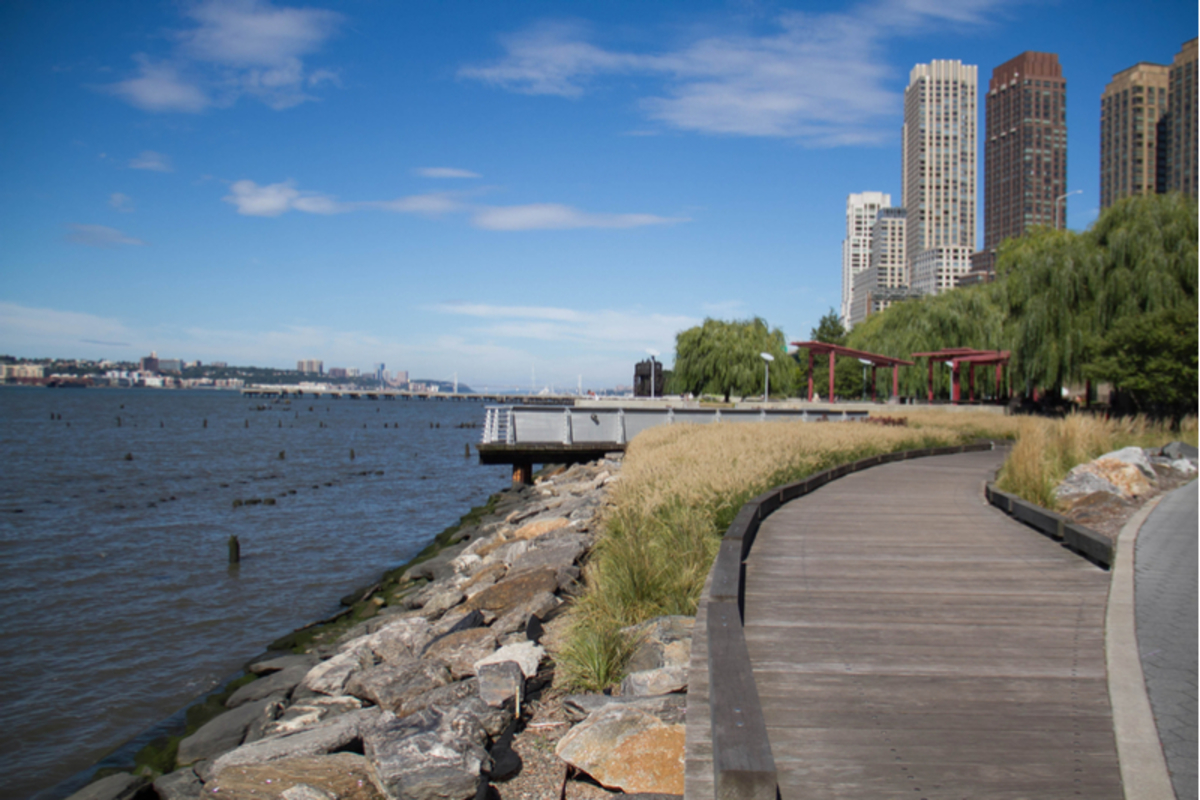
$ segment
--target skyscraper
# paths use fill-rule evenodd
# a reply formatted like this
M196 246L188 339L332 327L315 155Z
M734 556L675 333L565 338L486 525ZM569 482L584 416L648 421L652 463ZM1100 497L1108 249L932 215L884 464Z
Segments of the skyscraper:
M910 82L905 91L905 112L902 139L902 203L907 215L905 257L908 270L916 286L913 266L922 252L936 248L951 256L934 259L938 269L966 270L976 237L977 67L954 60L935 60L928 64L918 64L910 71ZM926 284L937 287L954 286L956 275L945 275ZM969 254L965 259L957 249L951 255L948 248L963 248Z
M993 251L1005 239L1020 236L1033 226L1066 227L1067 159L1066 85L1056 53L1025 52L995 68L990 79L986 102L984 251Z
M1180 191L1193 197L1197 197L1197 90L1197 38L1184 43L1169 70L1169 145L1167 171L1167 191Z
M903 208L889 208L880 209L872 229L870 265L854 278L854 290L848 327L859 324L871 314L887 309L893 302L909 298L914 294L909 288L910 281L904 258L906 214Z
M1101 97L1100 208L1107 208L1122 197L1166 191L1167 127L1164 120L1168 112L1168 89L1170 68L1157 64L1142 62L1114 75Z
M867 268L870 262L872 230L879 210L890 205L891 201L890 195L877 192L865 192L848 195L846 207L846 234L842 248L842 297L841 318L844 324L849 324L852 304L854 277Z

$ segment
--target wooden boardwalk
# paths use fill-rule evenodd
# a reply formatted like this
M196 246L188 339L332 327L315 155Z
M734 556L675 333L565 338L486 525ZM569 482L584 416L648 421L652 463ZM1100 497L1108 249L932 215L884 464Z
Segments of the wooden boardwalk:
M1002 462L1002 452L981 452L900 462L849 475L780 508L763 523L747 565L746 638L784 798L1123 798L1113 733L1105 664L1104 623L1109 574L984 503L981 485ZM702 638L693 644L694 699L689 691L687 797L712 798L711 751L702 717L709 687L706 670L696 671L707 654Z

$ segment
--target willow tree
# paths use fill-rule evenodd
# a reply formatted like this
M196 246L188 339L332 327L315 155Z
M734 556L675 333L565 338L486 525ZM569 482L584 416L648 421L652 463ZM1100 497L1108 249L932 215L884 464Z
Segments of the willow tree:
M708 318L703 324L678 333L676 339L675 359L669 391L673 393L712 394L723 395L727 403L733 393L744 396L764 392L764 363L759 354L764 352L776 357L770 371L772 394L787 395L794 393L797 381L795 364L787 357L785 336L778 328L771 329L761 317L743 321L724 321Z

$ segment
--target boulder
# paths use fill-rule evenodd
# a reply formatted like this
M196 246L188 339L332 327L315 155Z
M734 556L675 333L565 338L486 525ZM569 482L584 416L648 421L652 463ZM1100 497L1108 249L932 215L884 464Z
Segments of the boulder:
M272 695L282 695L285 699L303 681L311 668L311 664L300 663L279 671L271 673L240 687L225 702L226 707L235 708L248 702L259 700Z
M1197 467L1194 461L1189 459L1177 459L1168 463L1172 469L1185 475L1191 475L1197 473Z
M366 729L372 727L382 712L377 708L369 708L348 713L295 733L277 735L244 745L226 753L215 760L208 771L210 778L206 783L218 778L229 768L257 764L264 764L291 758L322 755L352 749L362 740Z
M499 563L509 566L517 558L529 549L531 546L530 542L525 540L517 540L500 542L486 557L486 563L490 564Z
M1090 471L1080 469L1076 467L1069 472L1067 476L1056 487L1054 492L1057 499L1069 508L1081 498L1101 494L1106 494L1114 496L1121 496L1122 492L1116 485Z
M261 675L280 671L299 666L304 666L310 669L320 660L315 656L310 654L289 654L265 659L251 663L248 669L251 673Z
M688 684L688 668L685 664L629 673L620 685L620 695L625 696L655 696L684 691Z
M556 569L572 566L587 549L587 536L574 533L537 544L514 559L510 568L510 574L515 574L526 571L545 567Z
M508 611L502 616L496 619L491 628L497 637L517 631L523 630L532 616L544 620L561 605L562 601L550 592L540 592L532 597L527 601Z
M1114 486L1117 494L1125 499L1148 495L1153 488L1141 467L1134 463L1104 456L1099 458L1073 468L1055 490L1056 497L1067 498L1073 495L1089 494L1096 491L1110 491L1106 485ZM1143 452L1138 448L1125 448L1130 451ZM1122 454L1126 451L1115 451Z
M672 666L687 665L690 661L692 632L694 627L694 617L677 615L658 617L621 631L637 646L625 668L630 672L638 672Z
M540 662L545 656L545 649L541 646L528 641L524 641L502 647L487 657L476 662L475 666L477 670L483 665L510 661L517 663L526 678L536 675Z
M461 603L465 598L464 592L454 587L446 587L423 598L423 603L421 607L425 619L433 619Z
M450 633L433 641L425 649L422 657L439 659L448 664L452 678L456 680L475 675L474 663L486 657L496 650L496 633L490 628L477 627Z
M478 593L467 601L466 608L473 609L490 610L499 614L523 604L540 592L552 592L557 589L558 581L555 570L543 568L529 571L513 577L509 577Z
M347 695L330 697L317 695L300 701L294 701L282 711L276 719L266 725L263 730L263 738L283 734L297 732L304 729L313 727L326 720L361 709L363 704L358 698Z
M1162 455L1174 461L1179 460L1190 460L1194 466L1200 456L1200 451L1195 447L1184 442L1176 441L1164 446L1160 451Z
M605 787L618 789L627 793L662 793L683 795L684 786L684 724L667 724L653 714L635 707L613 705L592 714L583 722L571 729L557 744L556 753L560 759L585 772Z
M70 796L67 800L149 800L154 794L147 779L126 773L118 773L101 779L92 783Z
M160 776L153 781L153 788L160 800L197 800L202 796L204 788L200 778L190 766Z
M404 713L404 702L430 690L449 683L451 679L446 662L434 659L414 659L406 662L382 664L356 673L347 685L347 693L360 698L372 701L380 707L398 714Z
M613 696L601 694L580 694L566 696L562 702L563 711L570 721L579 722L585 719L591 714L610 706L635 707L654 715L665 723L680 724L685 721L686 707L686 696L681 694L671 694L656 696Z
M513 535L513 540L526 540L536 539L558 529L569 526L569 520L563 517L557 516L530 522L517 529Z
M511 699L514 706L519 708L525 697L525 677L519 665L514 661L505 661L481 664L478 669L478 689L480 699L489 706L496 707L506 706Z
M439 553L427 560L406 570L402 577L402 581L411 581L424 578L433 581L441 580L454 574L454 569L451 565L452 560L469 546L465 541L442 549Z
M207 759L232 750L242 744L251 726L260 721L270 721L277 702L282 699L282 695L249 702L214 718L180 742L175 762L180 766L186 766L202 759Z
M376 663L402 662L416 658L433 637L429 622L422 617L412 617L391 622L370 635L344 643L341 647L343 652L354 651L359 653L364 662L364 666L369 666L366 654L370 654L369 661Z
M327 755L290 758L261 764L241 765L225 769L213 783L204 787L207 796L237 800L280 798L286 800L382 800L382 796L371 781L369 764L362 755L344 752Z
M468 610L458 607L443 615L430 629L431 636L435 639L447 634L482 626L486 624L483 613L476 609Z
M1131 446L1104 454L1097 460L1106 459L1130 465L1139 469L1145 477L1152 479L1156 476L1153 467L1145 451L1141 447Z
M352 675L362 669L362 662L358 651L351 650L339 653L331 658L318 664L308 671L300 685L303 690L331 696L345 695L345 687Z
M475 573L461 588L465 595L470 598L502 579L508 570L508 566L502 562L487 565Z
M506 706L491 707L480 698L480 682L476 677L464 680L451 683L418 696L405 704L405 711L410 714L435 706L443 709L456 708L466 711L479 720L488 736L493 737L500 735L511 722L513 718L512 710Z
M364 752L372 767L374 781L389 800L468 800L475 797L482 780L481 771L490 766L490 759L484 747L487 737L480 721L468 713L454 709L444 710L435 706L400 718L387 712L364 734Z

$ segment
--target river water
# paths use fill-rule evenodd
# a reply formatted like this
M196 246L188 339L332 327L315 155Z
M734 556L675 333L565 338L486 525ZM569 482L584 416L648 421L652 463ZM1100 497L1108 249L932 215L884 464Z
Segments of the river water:
M464 446L478 441L480 430L457 426L482 423L482 403L299 398L289 403L239 397L235 392L92 389L0 388L0 600L0 671L6 683L0 710L0 797L50 799L55 786L226 679L276 637L337 611L339 598L415 555L432 537L508 483L507 467L485 467L464 456ZM228 566L227 541L234 534L241 542L241 567ZM274 498L277 503L235 506L234 500Z

